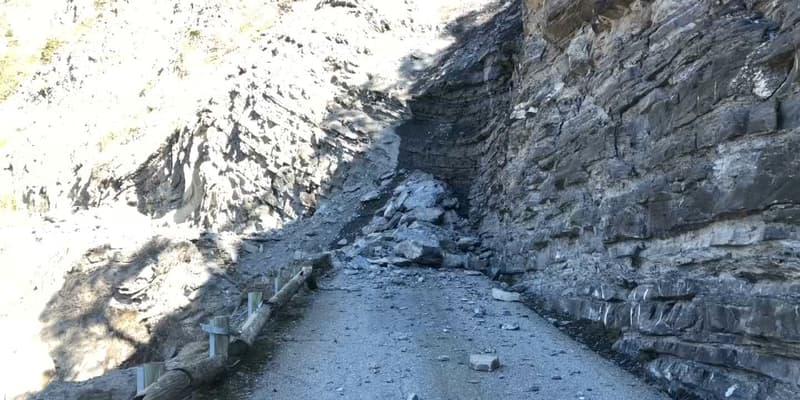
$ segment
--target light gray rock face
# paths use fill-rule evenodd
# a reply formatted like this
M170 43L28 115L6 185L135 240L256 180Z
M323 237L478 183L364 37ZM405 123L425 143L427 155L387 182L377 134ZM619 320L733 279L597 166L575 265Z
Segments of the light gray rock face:
M412 107L416 117L402 130L401 162L433 173L457 187L468 187L469 214L492 264L521 275L526 299L541 310L599 324L618 334L615 349L644 361L647 372L676 393L687 392L709 399L794 399L800 396L797 380L800 375L800 268L800 72L800 3L796 1L648 1L528 0L509 6L496 17L463 33L468 44L447 54L440 68L447 72L425 86Z

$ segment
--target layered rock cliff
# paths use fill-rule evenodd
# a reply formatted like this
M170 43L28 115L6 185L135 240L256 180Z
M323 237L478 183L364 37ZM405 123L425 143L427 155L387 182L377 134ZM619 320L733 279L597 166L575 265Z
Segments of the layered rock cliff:
M448 170L454 177L463 166L478 171L469 194L471 218L495 254L491 262L511 274L523 274L519 285L534 306L573 320L594 322L613 334L614 349L642 361L645 371L676 394L689 393L709 399L793 399L800 396L797 378L800 374L800 282L797 278L800 264L800 156L800 51L800 4L796 1L643 1L525 0L522 5L523 34L506 39L496 35L485 54L502 54L511 39L517 50L509 57L460 57L460 69L426 92L436 106L422 96L419 118L428 120L431 112L447 122L453 97L479 110L491 109L488 118L472 111L457 118L470 128L456 135L458 143L472 140L466 151L451 146L451 157L463 157ZM475 78L478 96L473 96L466 76ZM441 137L430 141L446 141L453 130L441 130ZM479 29L489 34L498 27L488 23ZM511 4L505 15L518 12Z

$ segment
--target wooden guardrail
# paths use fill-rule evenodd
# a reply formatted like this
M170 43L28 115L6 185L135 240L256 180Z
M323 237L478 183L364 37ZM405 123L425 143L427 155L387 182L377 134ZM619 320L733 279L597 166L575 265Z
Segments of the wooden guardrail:
M145 400L171 400L183 397L194 387L212 382L228 369L230 357L242 354L253 345L257 337L275 311L285 305L305 282L311 289L316 289L316 283L312 276L313 268L309 266L303 268L296 274L265 303L261 302L261 293L254 292L248 294L248 317L239 331L230 330L228 316L216 317L207 325L203 325L203 330L209 334L209 350L207 358L201 354L193 354L167 363L167 368L149 365L140 366L141 382L137 381L137 392Z

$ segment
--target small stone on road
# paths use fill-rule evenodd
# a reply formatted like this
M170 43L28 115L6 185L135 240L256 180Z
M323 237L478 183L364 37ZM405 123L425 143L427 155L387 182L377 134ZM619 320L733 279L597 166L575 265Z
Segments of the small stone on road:
M518 293L505 291L497 288L493 288L491 293L493 299L501 301L510 302L520 302L520 294Z
M510 331L515 330L519 330L520 328L518 324L514 323L505 323L501 325L501 329L504 330L508 330Z
M469 360L470 366L473 370L486 372L490 372L500 367L499 359L496 355L486 354L471 354Z

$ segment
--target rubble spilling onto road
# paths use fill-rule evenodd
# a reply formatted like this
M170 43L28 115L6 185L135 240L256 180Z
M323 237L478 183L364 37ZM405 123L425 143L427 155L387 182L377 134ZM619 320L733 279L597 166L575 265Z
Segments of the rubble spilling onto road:
M377 210L369 223L361 229L361 234L351 244L341 247L337 252L339 262L348 264L349 268L367 267L371 265L388 266L424 266L438 268L460 268L484 272L488 266L486 259L488 254L477 237L472 235L467 220L458 214L459 200L449 190L445 184L428 173L413 170L391 192L391 197ZM368 196L365 202L378 200L378 196Z

